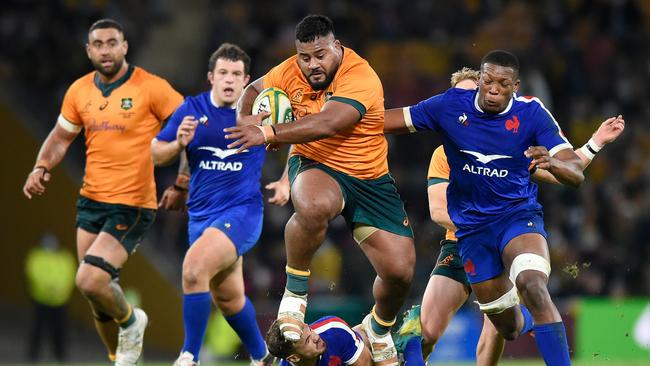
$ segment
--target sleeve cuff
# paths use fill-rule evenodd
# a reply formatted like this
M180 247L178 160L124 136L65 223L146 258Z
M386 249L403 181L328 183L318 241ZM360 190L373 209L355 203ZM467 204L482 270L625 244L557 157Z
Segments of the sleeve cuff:
M62 128L69 132L74 133L79 133L83 127L81 126L73 123L65 119L61 113L58 117L57 122Z
M413 124L410 111L410 107L404 107L403 109L403 113L405 124L408 129L410 133L412 133L416 132L416 128Z
M562 143L558 145L549 150L549 155L552 157L560 151L566 149L571 149L573 148L571 144L569 143Z

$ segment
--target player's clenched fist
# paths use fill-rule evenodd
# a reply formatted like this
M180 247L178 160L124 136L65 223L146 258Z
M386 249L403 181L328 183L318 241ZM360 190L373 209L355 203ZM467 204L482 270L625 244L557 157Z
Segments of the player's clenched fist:
M185 116L182 121L177 130L177 134L176 136L178 144L183 148L187 146L193 139L195 134L196 128L199 122L192 116Z
M188 195L188 191L180 188L174 185L172 185L165 190L159 203L159 208L174 211L180 211L184 212L187 210L186 203Z
M23 188L23 192L27 198L31 199L33 195L42 195L46 190L45 183L50 181L51 175L47 168L41 166L33 169L28 176Z
M526 157L534 159L530 163L540 169L549 170L551 166L551 157L546 147L542 146L530 146L524 153Z

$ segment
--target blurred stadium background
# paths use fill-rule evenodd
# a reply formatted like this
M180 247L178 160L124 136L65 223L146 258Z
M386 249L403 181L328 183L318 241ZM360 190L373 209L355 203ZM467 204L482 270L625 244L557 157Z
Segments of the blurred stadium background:
M2 159L1 199L5 206L0 223L0 274L0 363L28 362L27 339L33 317L24 274L25 255L47 231L56 234L65 248L74 252L74 206L83 173L83 138L78 139L54 175L46 196L30 201L24 198L20 190L41 143L55 122L64 91L71 82L92 69L84 50L88 26L101 17L111 17L123 23L130 46L127 60L161 76L186 96L206 90L207 56L223 41L240 44L253 58L253 80L294 52L293 31L296 22L309 13L324 13L334 20L337 37L370 61L384 83L387 108L411 104L448 88L449 74L463 66L478 67L481 56L490 49L503 48L518 54L522 67L522 93L542 98L575 146L581 146L604 118L622 113L628 126L620 139L600 152L587 172L587 180L579 190L550 186L540 187L553 263L550 288L567 323L572 353L578 365L650 365L650 105L647 101L650 81L650 1L640 0L576 0L522 1L492 0L423 1L373 0L342 1L160 0L5 0L0 15L0 107ZM123 284L150 314L151 322L145 341L145 360L172 363L182 342L180 267L186 244L185 219L181 214L160 212L155 227L123 273ZM336 220L314 262L309 318L332 312L356 324L371 305L372 270L341 221ZM425 175L430 155L439 142L435 135L390 137L389 164L401 190L415 231L418 257L416 278L407 307L419 302L444 233L428 219ZM284 284L284 250L282 230L293 209L267 206L262 241L245 259L246 290L255 303L264 330L274 316ZM475 304L467 302L433 353L432 362L471 362L481 323ZM104 362L105 353L93 329L87 306L76 290L69 303L68 332L68 361L78 363ZM215 360L247 359L237 341L215 320L207 349ZM530 336L508 344L504 360L520 360L538 357ZM285 158L281 152L268 154L263 184L278 178ZM156 171L159 192L174 181L175 166ZM50 348L42 350L42 361L53 360ZM541 364L506 361L509 365Z

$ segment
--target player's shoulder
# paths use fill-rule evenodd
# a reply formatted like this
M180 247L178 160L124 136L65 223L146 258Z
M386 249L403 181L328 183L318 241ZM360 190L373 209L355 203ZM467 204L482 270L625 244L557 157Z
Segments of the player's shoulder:
M310 326L313 330L317 332L321 332L326 331L332 329L340 329L352 331L351 330L350 326L342 319L338 317L334 316L326 316L317 320L310 324Z
M544 104L538 97L534 96L526 95L526 96L514 94L513 99L513 110L523 111L527 111L531 112L536 111L542 109L546 110Z
M148 71L143 68L138 66L134 66L133 73L131 77L133 80L139 83L145 84L149 86L154 85L166 85L164 86L170 85L168 81L162 77Z
M94 82L95 71L92 71L80 77L70 84L69 89L68 87L69 92L84 92L91 88L95 87Z
M301 73L297 63L297 54L294 54L277 65L270 70L276 72L284 76L292 76Z
M362 57L351 48L343 47L343 56L337 77L338 76L350 75L354 77L367 78L375 78L379 79L375 71L366 59Z
M446 155L443 145L439 145L434 151L432 155L432 159L441 160L445 160L445 162L447 158Z
M210 91L206 91L195 95L186 96L183 104L188 105L193 105L208 106L211 104L211 100Z

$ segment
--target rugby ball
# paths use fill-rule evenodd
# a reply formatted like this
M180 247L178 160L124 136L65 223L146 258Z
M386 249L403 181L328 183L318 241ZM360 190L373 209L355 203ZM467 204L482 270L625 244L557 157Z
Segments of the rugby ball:
M255 115L265 111L270 112L270 116L261 121L262 125L272 125L291 122L294 121L294 116L290 100L286 92L278 88L271 87L261 91L254 101L252 108L252 114Z

